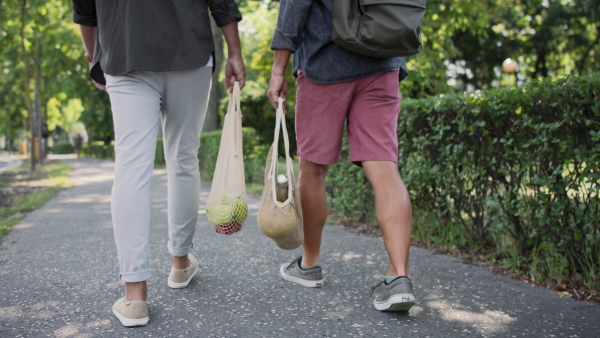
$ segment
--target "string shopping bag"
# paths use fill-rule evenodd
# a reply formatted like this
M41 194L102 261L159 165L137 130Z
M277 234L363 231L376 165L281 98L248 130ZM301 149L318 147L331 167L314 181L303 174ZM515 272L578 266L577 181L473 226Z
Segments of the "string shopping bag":
M276 123L274 141L268 155L265 168L264 181L264 188L258 213L257 218L259 229L266 236L274 240L279 247L286 250L291 250L300 246L303 241L303 218L301 209L300 198L295 177L292 160L289 155L289 140L283 110L283 99L280 98L278 107L276 111ZM276 185L279 135L280 131L282 132L285 149L286 173L288 180L287 200L283 201L277 201Z
M225 116L219 150L212 185L207 204L206 211L209 221L217 233L224 234L232 234L241 230L242 226L248 215L248 211L245 182L243 157L241 113L240 106L240 90L239 83L235 82L229 101L227 112Z

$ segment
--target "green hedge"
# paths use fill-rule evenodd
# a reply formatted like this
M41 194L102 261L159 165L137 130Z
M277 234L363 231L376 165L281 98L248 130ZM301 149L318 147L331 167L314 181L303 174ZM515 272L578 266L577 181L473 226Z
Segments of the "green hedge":
M267 97L264 93L264 89L248 83L242 92L242 111L243 117L242 124L247 127L253 128L256 132L257 137L261 140L262 143L269 144L273 143L276 119L276 111ZM290 140L296 140L295 129L295 89L288 91L287 106L287 112L285 115L286 124ZM297 154L297 146L296 142L290 142L290 154ZM285 151L283 142L279 142L279 154L283 154Z
M244 150L244 168L247 183L263 183L263 178L265 163L269 149L269 145L261 145L258 138L255 130L251 128L242 128L242 139ZM198 159L200 163L200 174L204 180L212 180L221 142L221 131L218 130L200 134L200 148L198 151ZM91 146L84 146L80 153L84 156L107 159L115 159L114 145L95 144ZM154 163L165 165L165 158L162 139L156 140L156 151Z
M263 183L264 166L270 145L261 145L255 130L251 128L242 128L245 175L247 183ZM221 130L201 134L200 139L200 148L198 153L200 172L203 179L211 180L214 173L221 137ZM91 146L83 146L81 155L90 157L106 159L114 159L114 145L105 145L95 144ZM158 139L156 148L155 161L156 164L165 164L163 144L162 139Z
M69 142L58 142L51 147L50 151L55 154L70 154L74 153L74 146Z
M90 146L86 145L82 146L81 155L83 156L95 158L106 159L114 159L114 145L94 144Z
M264 168L269 149L269 145L259 144L259 139L256 132L253 128L246 127L242 129L243 152L246 183L263 183ZM203 179L211 180L214 174L217 157L222 134L220 130L211 132L202 133L200 139L200 149L198 155L200 163L200 172Z
M160 139L157 139L157 143L155 151L155 164L165 164L166 162L164 154L164 146L162 138L158 138Z
M93 157L91 158L111 159L115 158L114 148L113 144L105 145L107 144L94 144L90 146L86 145L82 146L82 156ZM159 138L157 142L155 153L155 164L164 164L165 162L163 145L163 141Z
M600 267L600 73L578 78L572 77L553 82L547 81L515 88L444 96L404 101L398 127L399 147L399 168L413 199L415 210L430 213L430 218L439 220L440 226L431 225L427 230L433 238L448 229L462 228L461 238L467 243L483 247L514 248L517 253L525 257L535 256L545 260L564 259L568 260L565 272L583 275L587 281L598 286ZM346 160L331 169L328 182L333 211L355 220L373 220L373 195L361 170L350 165Z

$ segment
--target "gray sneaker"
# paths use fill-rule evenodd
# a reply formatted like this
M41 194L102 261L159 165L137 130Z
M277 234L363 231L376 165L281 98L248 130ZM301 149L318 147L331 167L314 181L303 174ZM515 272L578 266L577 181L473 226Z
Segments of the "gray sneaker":
M320 287L323 285L322 270L320 266L312 267L308 269L302 269L301 267L302 255L290 263L283 264L280 268L280 274L285 280L293 282L301 285L307 287Z
M415 303L416 299L413 291L412 282L408 277L401 276L388 283L385 280L372 287L372 292L381 287L381 293L374 299L374 305L377 310L384 311L408 311Z

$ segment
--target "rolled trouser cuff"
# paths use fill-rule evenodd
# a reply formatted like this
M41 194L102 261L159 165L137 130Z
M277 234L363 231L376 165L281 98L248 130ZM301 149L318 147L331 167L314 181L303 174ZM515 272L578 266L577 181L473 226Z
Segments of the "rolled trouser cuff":
M168 243L168 249L171 255L176 257L180 257L185 256L192 252L193 250L193 245L189 245L188 247L182 248L175 248L170 244L172 243Z
M134 272L120 273L119 277L121 281L126 283L141 282L148 280L150 276L150 274L149 270L143 270L145 271Z

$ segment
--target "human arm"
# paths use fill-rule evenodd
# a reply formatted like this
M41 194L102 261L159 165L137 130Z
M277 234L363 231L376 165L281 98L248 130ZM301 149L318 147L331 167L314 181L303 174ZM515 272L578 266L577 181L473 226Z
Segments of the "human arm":
M289 62L290 57L292 53L290 50L280 49L276 49L275 52L271 78L268 91L267 96L271 102L274 108L277 109L278 105L278 100L280 97L284 99L284 112L285 110L285 99L287 95L288 87L287 82L285 78L285 71Z
M241 14L234 0L209 0L208 3L212 16L217 26L221 28L227 44L228 52L228 56L225 68L225 87L231 91L235 81L239 81L241 89L244 87L246 74L241 52L241 46L238 29L238 22L242 20Z
M281 0L280 5L277 23L273 36L271 47L275 52L270 83L267 95L275 109L278 105L278 98L283 98L284 102L287 95L288 85L285 79L285 71L289 62L291 54L295 52L302 42L302 33L305 26L312 0Z
M94 66L93 62L94 48L96 40L96 33L97 27L93 27L84 25L79 25L81 35L85 51L86 60L90 69ZM101 84L96 81L92 79L92 81L96 88L101 90L106 91L106 86Z
M91 57L93 57L95 43L96 37L96 33L97 27L87 26L83 25L79 25L80 31L81 36L85 51L85 55Z
M244 88L246 73L244 64L241 53L241 45L238 30L238 21L232 21L221 27L228 48L228 56L225 68L225 87L231 91L235 81L239 81L240 89Z
M97 19L96 15L95 0L72 0L73 14L73 18L75 23L79 24L81 36L85 51L86 60L91 70L93 65L92 61L94 53L94 49L96 41ZM93 80L92 79L93 84L99 89L106 91L105 86Z

